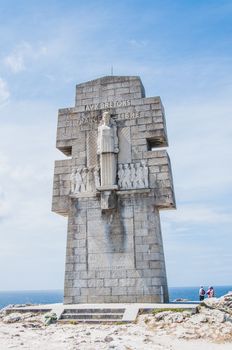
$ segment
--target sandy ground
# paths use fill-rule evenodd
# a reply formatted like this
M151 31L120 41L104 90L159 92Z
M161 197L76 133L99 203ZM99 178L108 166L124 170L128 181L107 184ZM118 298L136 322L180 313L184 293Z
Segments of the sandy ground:
M102 350L106 349L123 350L135 350L139 349L148 350L205 350L232 350L232 343L213 343L208 340L184 340L172 335L167 335L165 331L152 329L145 323L145 316L140 316L137 324L117 324L119 325L89 324L53 324L49 326L44 326L41 321L42 317L31 317L26 320L14 323L7 324L0 321L0 350L12 349L49 350Z

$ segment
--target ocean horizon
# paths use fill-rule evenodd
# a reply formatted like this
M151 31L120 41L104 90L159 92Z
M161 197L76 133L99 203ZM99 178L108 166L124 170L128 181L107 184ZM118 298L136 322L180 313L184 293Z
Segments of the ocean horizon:
M0 309L10 304L38 304L63 303L63 290L60 289L56 290L38 290L4 291L0 291ZM176 299L180 298L187 299L190 301L198 301L198 294L199 286L195 287L169 287L169 298L171 303ZM226 286L214 286L216 298L226 294L227 292L232 291L232 285L228 285ZM205 286L205 289L209 288Z

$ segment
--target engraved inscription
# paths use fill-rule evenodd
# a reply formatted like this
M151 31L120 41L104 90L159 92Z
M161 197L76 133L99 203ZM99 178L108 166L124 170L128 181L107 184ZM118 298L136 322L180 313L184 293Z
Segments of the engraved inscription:
M139 112L131 112L133 113L128 112L126 113L122 113L117 115L117 120L132 119L137 118L141 115L140 114Z
M93 124L96 126L101 120L101 115L94 116L87 114L89 115L81 115L78 121L77 122L78 125L89 124ZM133 119L141 117L139 112L127 112L125 113L121 113L117 115L113 115L112 117L115 121L120 120Z
M117 101L103 102L94 104L86 105L85 108L86 111L92 111L102 109L112 108L121 107L127 107L131 105L131 101L129 100L124 100L122 101Z

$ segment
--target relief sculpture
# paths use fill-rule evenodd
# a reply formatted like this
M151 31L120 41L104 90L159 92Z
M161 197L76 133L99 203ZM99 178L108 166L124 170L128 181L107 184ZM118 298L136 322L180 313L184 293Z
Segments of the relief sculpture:
M72 172L70 176L70 194L78 194L86 192L87 193L94 193L99 186L100 184L99 171L99 167L95 166L97 167L93 167L87 168L88 167L80 168L73 168Z
M81 169L77 169L75 173L75 177L74 180L75 178L74 187L74 192L72 193L79 193L81 191L81 187L83 182L81 173L82 171Z
M119 164L118 175L118 185L120 189L138 189L147 188L149 187L148 180L148 168L145 161L134 163Z

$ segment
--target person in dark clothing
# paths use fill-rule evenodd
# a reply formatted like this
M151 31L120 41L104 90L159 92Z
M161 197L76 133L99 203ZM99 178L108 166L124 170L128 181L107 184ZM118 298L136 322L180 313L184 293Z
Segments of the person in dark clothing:
M199 290L199 300L202 301L204 300L205 295L205 291L202 285Z

